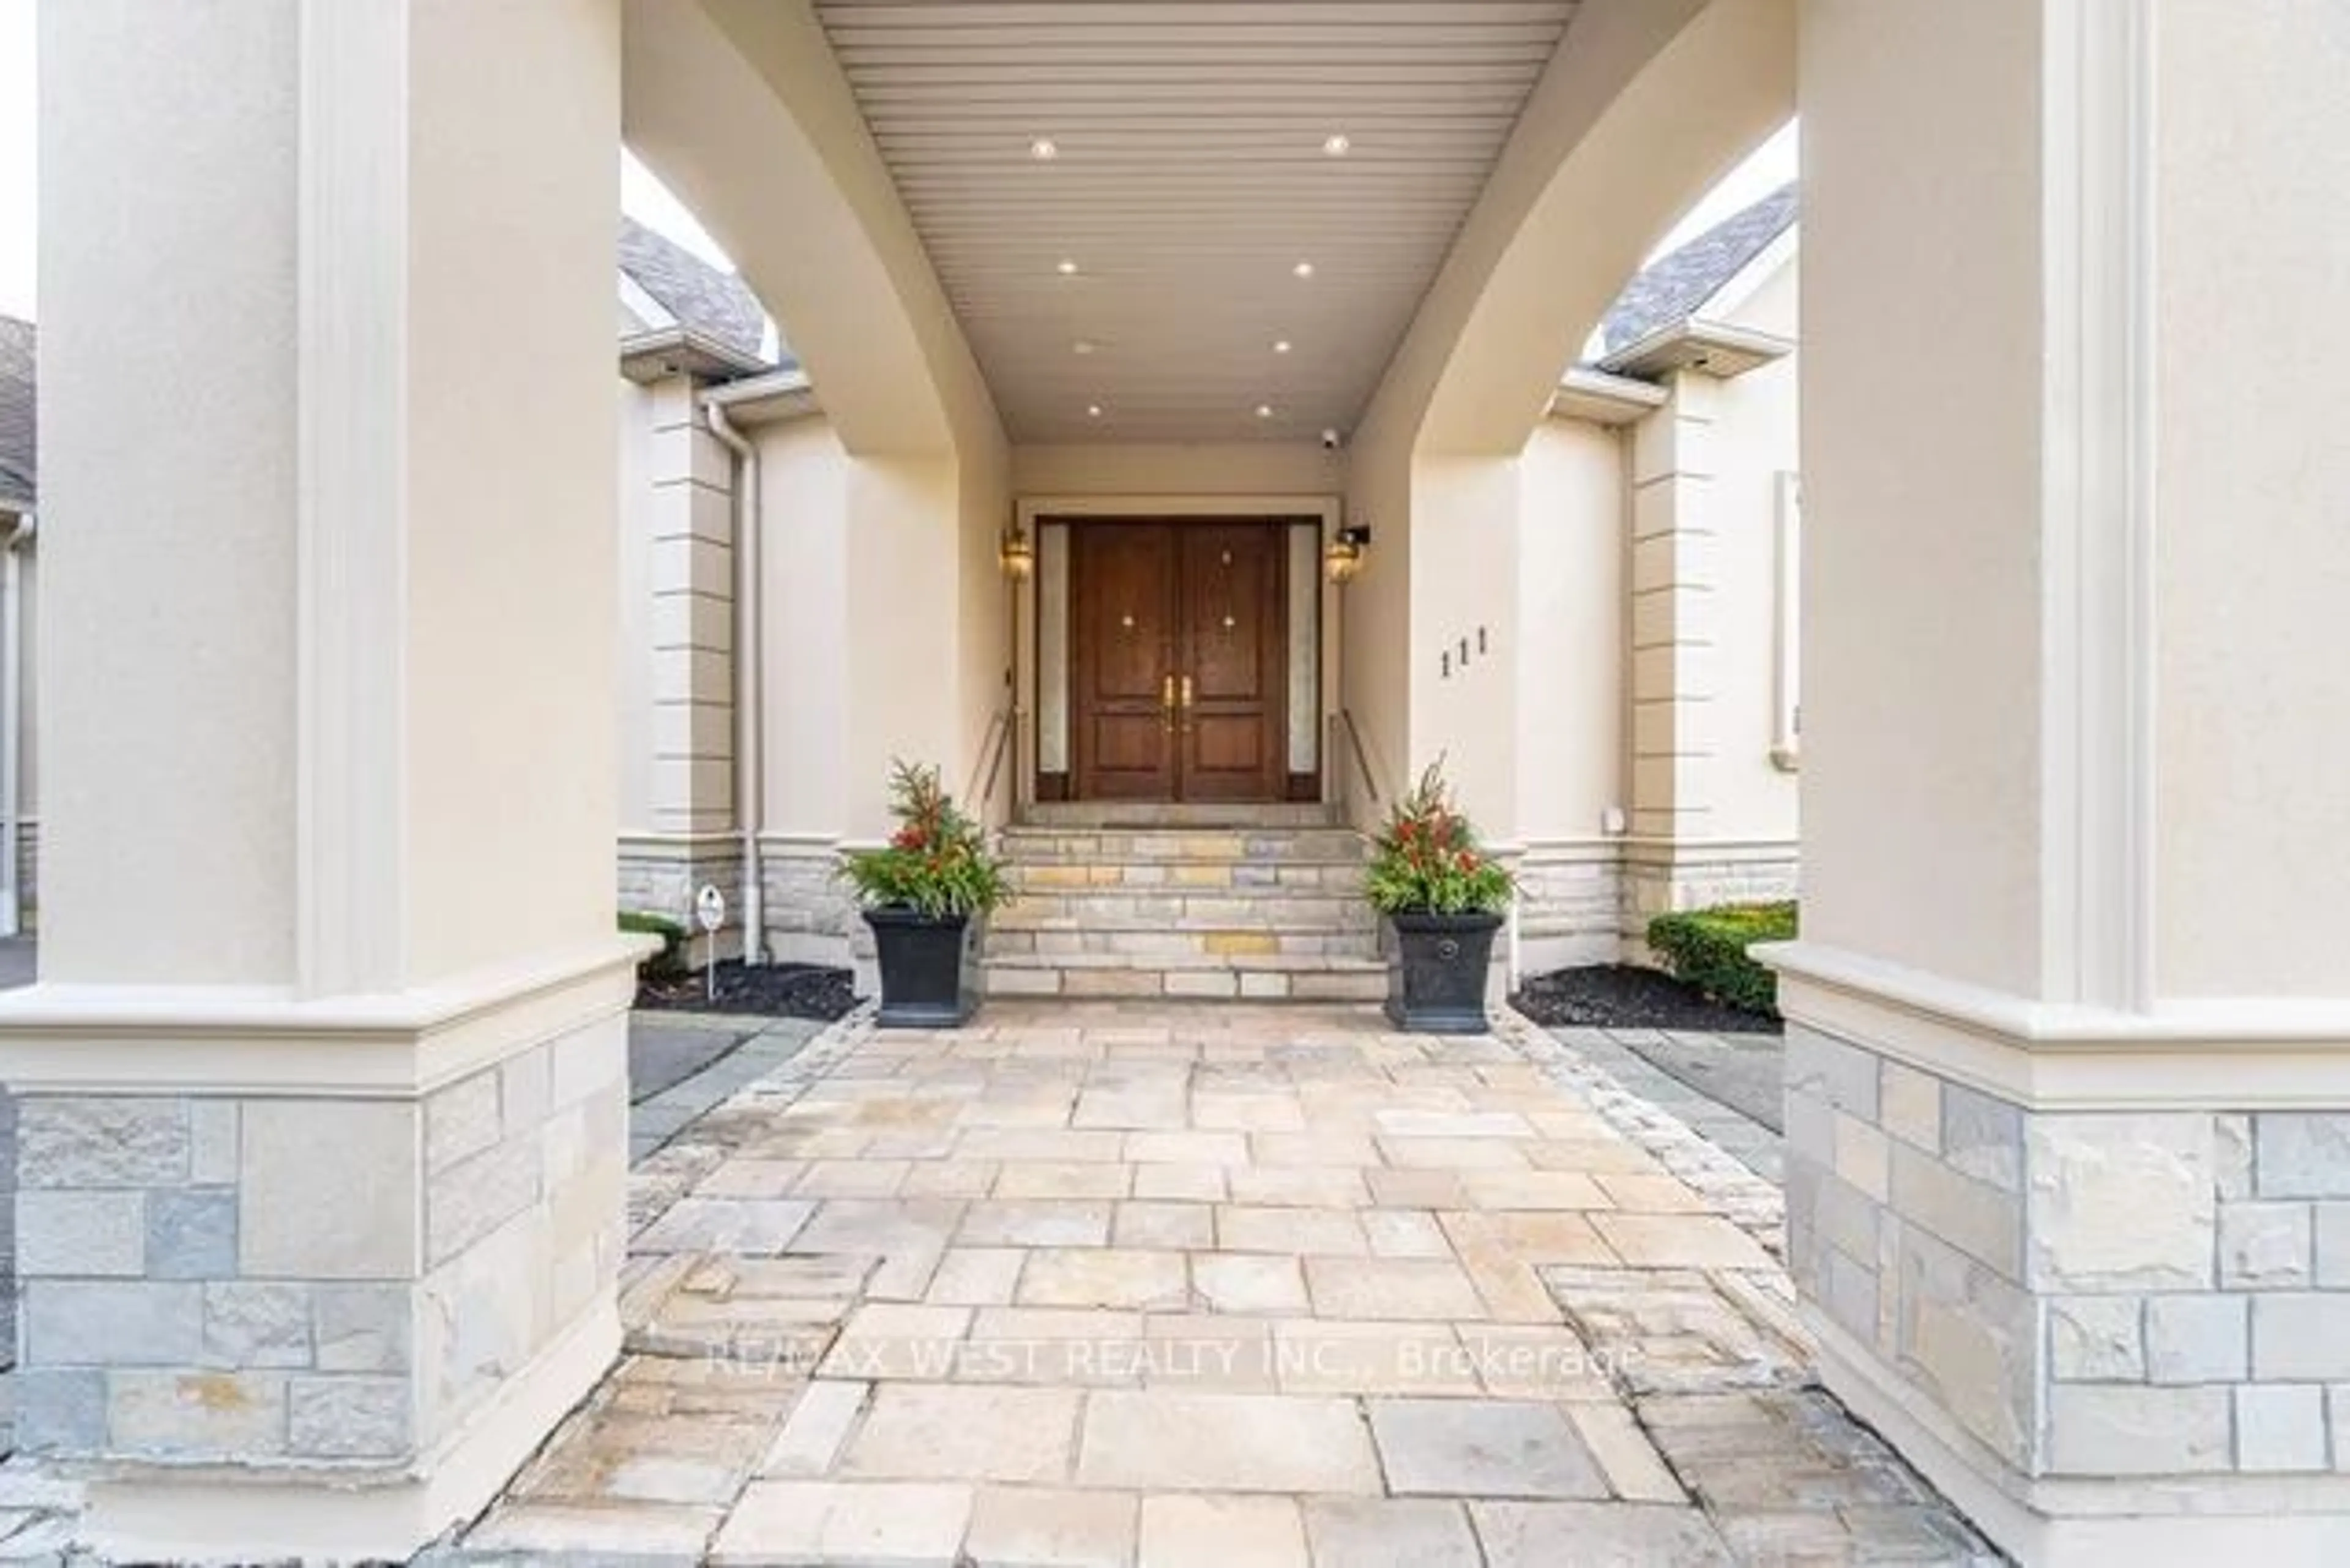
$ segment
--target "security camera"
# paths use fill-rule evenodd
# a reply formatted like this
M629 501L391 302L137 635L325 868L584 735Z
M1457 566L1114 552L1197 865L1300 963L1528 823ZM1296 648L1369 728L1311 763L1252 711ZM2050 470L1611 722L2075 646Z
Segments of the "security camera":
M1340 431L1334 428L1323 430L1320 436L1320 444L1325 451L1338 451L1344 443Z

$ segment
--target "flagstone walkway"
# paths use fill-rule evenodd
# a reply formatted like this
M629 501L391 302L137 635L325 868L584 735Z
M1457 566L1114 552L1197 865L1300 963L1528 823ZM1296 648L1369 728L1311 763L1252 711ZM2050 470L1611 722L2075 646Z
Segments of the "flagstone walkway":
M681 1134L639 1168L624 1311L629 1353L484 1518L442 1556L786 1563L1548 1567L1575 1564L1991 1561L1981 1540L1895 1458L1814 1387L1777 1246L1777 1192L1558 1043L1513 1018L1483 1040L1389 1034L1375 1009L998 1002L966 1031L881 1034L852 1018Z

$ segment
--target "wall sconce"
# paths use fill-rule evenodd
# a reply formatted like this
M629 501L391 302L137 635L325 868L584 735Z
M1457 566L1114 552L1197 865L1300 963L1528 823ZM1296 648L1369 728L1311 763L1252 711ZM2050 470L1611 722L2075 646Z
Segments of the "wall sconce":
M1372 534L1368 526L1357 524L1341 527L1326 548L1324 555L1324 567L1326 578L1334 585L1344 585L1359 574Z
M1024 581L1032 576L1035 565L1035 547L1028 536L1016 525L1003 533L999 545L999 563L1003 575L1014 581Z

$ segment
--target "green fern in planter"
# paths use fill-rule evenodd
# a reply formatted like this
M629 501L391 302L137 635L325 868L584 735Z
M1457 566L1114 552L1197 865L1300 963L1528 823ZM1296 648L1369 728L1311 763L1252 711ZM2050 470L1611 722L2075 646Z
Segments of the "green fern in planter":
M1425 771L1415 788L1394 804L1386 826L1375 840L1375 852L1367 872L1367 893L1371 905L1381 913L1498 914L1505 910L1516 892L1513 877L1481 847L1472 823L1455 806L1439 759Z
M987 851L983 828L958 807L942 787L937 767L892 762L889 809L899 825L885 847L845 854L837 875L851 885L865 906L911 909L931 919L985 914L1006 901L1011 894L1001 862Z

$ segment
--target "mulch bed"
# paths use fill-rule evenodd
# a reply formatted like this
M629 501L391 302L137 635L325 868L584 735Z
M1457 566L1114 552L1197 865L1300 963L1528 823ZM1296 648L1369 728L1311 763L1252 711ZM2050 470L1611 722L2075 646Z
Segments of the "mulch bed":
M775 963L751 968L735 960L718 964L714 1001L711 999L703 971L697 971L679 979L640 983L636 1002L637 1008L663 1011L713 1012L786 1017L830 1022L840 1018L854 1007L853 977L849 970L796 963Z
M1529 978L1511 1001L1517 1011L1537 1023L1548 1026L1659 1029L1721 1033L1781 1033L1783 1026L1777 1019L1720 1003L1669 974L1629 965L1596 965L1563 970Z

